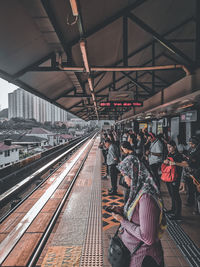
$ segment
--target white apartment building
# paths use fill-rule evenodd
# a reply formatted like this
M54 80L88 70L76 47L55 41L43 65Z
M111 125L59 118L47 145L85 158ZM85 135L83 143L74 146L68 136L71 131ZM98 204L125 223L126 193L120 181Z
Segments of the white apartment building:
M52 104L20 88L18 88L13 92L8 94L8 113L9 119L13 118L14 117L18 117L26 119L31 119L33 118L40 122L44 123L46 121L52 122L52 123L61 121L62 122L68 121L67 120L67 112Z
M33 117L36 121L40 121L40 117L39 104L39 100L40 100L37 96L33 96Z

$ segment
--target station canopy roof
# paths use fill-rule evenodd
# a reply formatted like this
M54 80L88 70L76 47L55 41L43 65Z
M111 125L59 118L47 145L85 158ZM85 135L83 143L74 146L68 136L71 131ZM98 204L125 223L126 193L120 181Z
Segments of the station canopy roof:
M195 16L200 13L199 1L191 0L76 0L0 0L0 76L12 83L51 102L85 120L96 119L119 119L123 112L125 112L130 108L112 109L98 106L101 101L108 101L109 92L116 91L133 91L135 100L143 101L185 76L188 70L192 71L197 67L200 57L200 52L198 48L200 41L199 18ZM152 71L151 66L166 66L164 70L157 68Z

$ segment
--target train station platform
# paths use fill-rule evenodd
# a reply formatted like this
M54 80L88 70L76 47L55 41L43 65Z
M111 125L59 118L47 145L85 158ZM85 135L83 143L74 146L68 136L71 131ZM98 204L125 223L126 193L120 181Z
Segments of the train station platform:
M105 207L109 205L118 205L123 206L123 188L119 186L118 191L118 195L114 196L107 195L110 187L110 180L103 180L102 178L105 174L106 169L102 162L102 157L101 150L97 148L99 141L96 141L83 169L80 174L79 180L77 180L77 184L71 193L71 197L63 209L62 216L57 224L43 253L38 262L38 266L91 266L95 267L100 266L109 267L110 265L107 259L107 255L110 237L113 236L119 224L109 213L105 211ZM168 232L166 231L161 240L164 251L165 267L186 267L191 266L186 259L181 251ZM183 220L180 224L183 229L198 246L200 245L199 234L199 216L194 216L189 208L183 207ZM166 208L170 206L170 201L167 190L162 183L162 193ZM184 202L185 195L182 196Z
M110 180L103 180L102 178L105 174L105 167L102 163L102 155L101 151L98 147L101 138L97 137L92 145L89 153L68 198L65 203L45 246L37 261L36 265L27 264L23 265L20 262L27 257L28 251L33 245L35 241L32 237L39 239L42 234L42 222L46 221L52 212L53 206L49 204L43 210L43 219L35 221L34 225L28 228L29 237L26 241L26 248L21 245L22 254L19 247L17 256L12 252L13 265L9 259L5 260L2 266L33 266L42 267L53 266L58 267L75 266L108 267L110 265L107 259L107 254L110 237L113 236L119 224L109 213L105 211L105 207L109 205L118 205L123 206L123 187L118 187L118 195L108 195L108 190L110 187ZM199 216L192 215L192 209L183 207L183 221L179 223L168 221L168 229L163 236L161 240L164 251L165 267L178 267L199 266L194 263L199 261L194 258L198 256L198 247L192 247L189 239L191 238L197 246L200 246L199 233ZM71 178L77 172L73 171L68 176L66 182L60 187L60 191L52 196L51 200L59 199L64 192L66 185ZM166 188L162 184L162 192L166 208L170 206L170 202ZM6 233L13 226L9 225L9 219L5 224L0 227L1 237L4 237L3 228ZM193 258L194 262L186 260L188 248L189 246L193 251L197 249ZM185 232L188 238L185 245L184 236ZM181 196L184 204L185 194Z

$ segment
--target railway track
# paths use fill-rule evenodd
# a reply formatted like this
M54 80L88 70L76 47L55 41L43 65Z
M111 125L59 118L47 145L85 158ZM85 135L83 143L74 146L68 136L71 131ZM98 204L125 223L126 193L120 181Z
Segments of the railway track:
M0 266L34 266L46 243L54 225L64 205L86 159L95 140L95 136L93 136L76 151L70 159L63 164L36 190L17 208L6 218L5 218L0 227L1 238L4 237L0 245ZM30 241L31 238L31 245L27 249L28 251L22 259L19 265L12 265L13 257L21 248L22 244Z
M1 194L8 190L12 187L37 170L42 167L53 159L57 157L68 149L72 147L79 142L85 138L89 136L89 135L84 136L86 137L77 138L73 140L66 144L60 145L52 148L39 154L37 154L33 156L8 167L0 170L0 183L1 185L0 190L0 194Z
M31 193L35 190L41 186L49 177L54 172L68 159L75 150L85 142L90 137L85 137L87 138L83 138L77 142L77 140L69 144L69 146L61 150L62 153L58 155L52 160L45 164L34 172L29 175L13 186L0 195L0 223L16 208L27 198L28 198Z

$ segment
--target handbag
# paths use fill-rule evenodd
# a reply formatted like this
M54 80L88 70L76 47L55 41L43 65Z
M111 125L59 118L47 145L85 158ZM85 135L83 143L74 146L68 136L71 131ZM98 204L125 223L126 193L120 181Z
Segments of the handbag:
M120 237L119 238L118 233L120 226L119 226L114 236L111 238L108 250L108 260L112 267L129 267L132 255L134 255L139 248L141 247L144 242L142 241L135 247L132 253L129 250L124 244Z
M172 165L167 165L163 163L161 166L161 180L163 180L165 182L172 182L176 181L178 174L177 176L176 166ZM169 157L168 158L169 160L173 162L174 162L173 158Z

